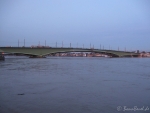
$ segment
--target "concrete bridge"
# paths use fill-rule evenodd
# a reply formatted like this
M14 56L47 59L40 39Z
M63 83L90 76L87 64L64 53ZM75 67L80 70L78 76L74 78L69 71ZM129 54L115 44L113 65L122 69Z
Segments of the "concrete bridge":
M49 54L61 53L72 52L92 52L105 54L112 57L136 57L139 55L136 53L130 52L120 51L110 50L96 49L92 49L76 48L59 48L43 47L0 47L0 53L7 53L22 54L27 55L33 57L43 57Z

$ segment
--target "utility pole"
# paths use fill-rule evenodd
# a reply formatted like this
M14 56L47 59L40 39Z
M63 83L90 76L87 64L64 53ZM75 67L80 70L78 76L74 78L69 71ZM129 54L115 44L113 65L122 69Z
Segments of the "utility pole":
M90 44L90 50L91 48L91 42Z
M45 47L46 45L46 39L45 41Z
M70 49L71 47L71 42L70 44Z
M56 43L56 49L57 47L57 41Z
M62 49L63 47L63 40L62 42Z

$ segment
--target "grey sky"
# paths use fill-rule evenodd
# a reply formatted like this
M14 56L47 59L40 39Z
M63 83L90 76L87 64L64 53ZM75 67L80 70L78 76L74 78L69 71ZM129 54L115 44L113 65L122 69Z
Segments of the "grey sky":
M100 45L109 50L109 46L113 49L117 49L118 47L124 51L125 46L127 50L146 50L150 51L150 6L150 0L1 0L0 3L0 46L18 46L18 38L20 42L20 46L23 46L23 41L25 38L26 46L37 45L39 44L44 45L46 39L47 45L51 46L55 46L56 41L60 47L63 40L64 46L69 47L70 42L75 48L77 46L77 42L79 47L85 46L86 47L90 47L90 43L95 47L100 48Z

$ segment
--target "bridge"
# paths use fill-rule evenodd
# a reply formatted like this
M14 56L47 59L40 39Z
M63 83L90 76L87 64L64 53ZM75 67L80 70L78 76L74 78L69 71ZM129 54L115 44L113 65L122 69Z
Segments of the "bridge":
M50 54L60 53L75 52L92 52L104 54L112 57L137 57L138 55L137 53L131 52L120 51L112 50L96 49L76 48L60 48L44 47L0 47L0 53L6 53L21 54L27 55L31 57L43 57Z

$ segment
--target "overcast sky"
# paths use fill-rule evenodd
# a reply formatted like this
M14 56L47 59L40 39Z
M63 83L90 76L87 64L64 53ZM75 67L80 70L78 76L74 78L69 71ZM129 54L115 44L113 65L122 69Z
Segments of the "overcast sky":
M46 45L55 46L57 41L57 46L62 46L62 40L65 47L69 47L71 42L72 47L84 47L90 47L90 44L96 48L100 48L100 45L106 49L118 49L118 47L123 50L126 48L128 50L146 50L150 51L150 0L1 0L0 3L0 46L18 46L18 39L19 41L19 46L24 46L24 38L26 46L37 45L40 43L40 45L45 45L45 39L46 41Z

